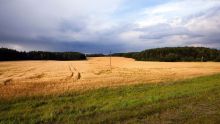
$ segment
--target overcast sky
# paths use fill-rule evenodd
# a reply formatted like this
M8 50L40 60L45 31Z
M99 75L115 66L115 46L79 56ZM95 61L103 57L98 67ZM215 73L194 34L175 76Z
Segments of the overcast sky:
M87 53L107 53L110 49L114 52L119 52L138 51L151 48L160 47L187 46L200 46L216 48L220 48L220 0L0 0L0 46L21 50L27 50L68 51L77 51Z

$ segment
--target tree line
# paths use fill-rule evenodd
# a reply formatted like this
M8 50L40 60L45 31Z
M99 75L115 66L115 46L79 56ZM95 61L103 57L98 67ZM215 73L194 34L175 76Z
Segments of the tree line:
M111 55L114 56L120 56L124 57L133 58L136 60L141 61L153 61L172 62L183 62L185 61L189 62L194 61L216 61L220 62L220 51L216 49L212 49L203 47L166 47L164 48L159 48L146 50L139 52L121 53L116 53Z
M86 54L87 57L105 57L106 55L99 53L95 54Z
M164 47L166 48L162 48L150 49L139 52L119 53L115 53L110 56L116 56L123 57L132 58L139 61L155 61L170 62L199 61L215 61L220 62L220 50L207 48L203 47ZM84 54L77 52L50 52L40 51L22 52L11 49L5 48L0 48L0 61L21 60L85 60L86 56ZM89 54L88 57L97 57L108 56L110 55L99 54Z
M86 58L87 57L83 54L78 52L52 52L38 51L24 52L20 52L12 49L4 48L0 48L0 61L4 61L19 60L85 60Z

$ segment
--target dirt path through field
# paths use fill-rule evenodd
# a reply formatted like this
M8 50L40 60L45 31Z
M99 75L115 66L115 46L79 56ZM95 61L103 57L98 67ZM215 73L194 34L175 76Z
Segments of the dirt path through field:
M164 82L188 78L205 75L208 75L216 73L220 73L220 63L208 62L203 63L201 62L177 62L173 63L163 62L146 62L134 61L133 59L118 57L112 57L112 66L110 69L109 62L109 57L101 57L99 58L90 58L86 61L27 61L5 62L0 62L0 97L28 96L37 95L44 95L58 93L62 93L71 90L85 90L102 87L112 87L120 85L124 85L142 83L153 83Z

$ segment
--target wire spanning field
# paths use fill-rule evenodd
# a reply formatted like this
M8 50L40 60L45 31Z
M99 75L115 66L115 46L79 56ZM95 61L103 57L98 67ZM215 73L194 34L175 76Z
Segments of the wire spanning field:
M163 62L147 62L135 61L131 59L119 57L112 57L112 66L110 69L109 62L109 57L100 57L96 58L90 58L86 61L25 61L3 62L0 63L0 94L2 98L7 98L21 96L44 95L61 93L72 90L86 90L95 88L106 87L114 87L120 85L134 84L143 83L154 83L172 81L182 79L190 78L199 76L208 75L220 72L220 63L208 62L203 63L201 62L177 62L173 63Z

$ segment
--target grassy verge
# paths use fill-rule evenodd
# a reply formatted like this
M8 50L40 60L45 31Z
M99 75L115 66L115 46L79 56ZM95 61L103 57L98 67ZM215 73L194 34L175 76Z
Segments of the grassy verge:
M203 122L210 123L220 123L220 74L209 76L201 77L183 81L163 84L146 84L131 86L124 86L117 88L105 88L79 93L70 93L57 96L26 98L15 99L7 101L3 100L0 101L0 123L74 123L148 123L199 123Z

